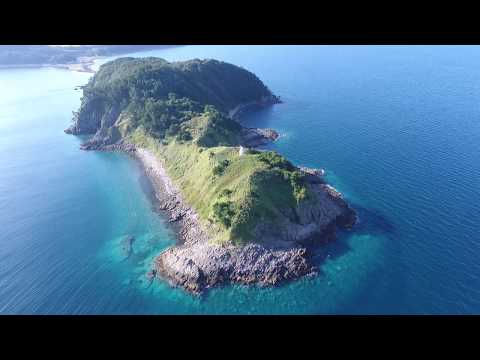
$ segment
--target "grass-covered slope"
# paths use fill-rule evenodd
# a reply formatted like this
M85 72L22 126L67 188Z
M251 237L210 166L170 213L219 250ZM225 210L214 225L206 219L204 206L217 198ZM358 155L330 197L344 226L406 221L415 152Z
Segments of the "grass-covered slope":
M181 190L185 200L195 209L206 226L212 230L211 234L215 242L242 244L257 240L253 231L259 222L274 222L284 208L294 208L307 197L307 189L303 183L302 174L290 163L275 152L263 152L251 150L240 156L238 147L228 146L205 147L200 144L205 135L199 130L199 136L189 141L183 141L177 138L168 138L162 141L149 135L141 128L137 128L133 133L127 135L127 139L137 145L148 149L161 159L169 175ZM208 121L205 117L194 118L191 123L202 124Z
M250 150L240 156L238 147L242 141L242 127L225 115L240 104L266 99L273 100L277 99L255 75L237 66L213 60L193 60L184 62L170 63L162 59L152 58L139 59L123 58L104 64L84 89L84 94L72 133L96 133L94 140L103 144L112 143L122 139L148 149L161 159L169 176L180 189L186 202L199 214L201 220L216 242L242 244L258 240L254 231L258 223L272 223L289 209L291 214L299 204L313 194L309 194L302 175L290 162L274 152L262 152Z

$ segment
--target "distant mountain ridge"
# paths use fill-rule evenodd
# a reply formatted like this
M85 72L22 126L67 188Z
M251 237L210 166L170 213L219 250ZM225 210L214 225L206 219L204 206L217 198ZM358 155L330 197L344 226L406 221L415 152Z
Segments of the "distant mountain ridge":
M165 48L170 47L169 45L88 45L61 47L57 46L39 45L0 45L0 65L8 66L17 65L46 65L71 64L79 62L79 57L108 56L130 53L141 51Z

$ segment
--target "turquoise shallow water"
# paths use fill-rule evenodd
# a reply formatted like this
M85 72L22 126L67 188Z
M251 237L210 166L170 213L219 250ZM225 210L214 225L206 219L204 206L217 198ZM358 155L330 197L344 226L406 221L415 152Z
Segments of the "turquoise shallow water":
M286 103L247 116L243 121L248 125L277 128L283 136L272 147L300 165L325 168L329 179L359 211L361 221L354 231L340 234L338 241L322 250L331 255L321 266L322 273L314 279L305 279L274 289L234 286L213 290L206 298L196 299L161 282L147 283L144 275L155 254L174 243L173 234L162 218L152 212L146 185L137 164L122 154L83 152L78 149L81 139L63 133L79 103L81 93L74 86L85 84L90 75L55 69L0 70L0 313L69 314L178 314L281 314L432 313L437 314L480 313L480 239L477 229L480 219L480 47L470 46L188 46L166 50L135 54L131 56L161 56L169 60L210 57L232 62L254 72ZM135 235L134 254L126 259L120 244L125 233Z

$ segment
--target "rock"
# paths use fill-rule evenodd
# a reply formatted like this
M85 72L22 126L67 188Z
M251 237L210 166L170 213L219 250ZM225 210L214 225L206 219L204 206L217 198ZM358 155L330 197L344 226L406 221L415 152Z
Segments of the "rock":
M230 283L257 284L262 286L277 285L285 281L291 280L305 275L314 273L317 269L308 262L306 249L301 247L294 247L287 250L268 247L256 244L250 244L242 247L213 245L208 243L197 243L191 246L178 246L167 249L157 258L156 263L157 274L175 286L179 286L195 294L200 294L205 290L220 284Z
M325 175L325 170L323 169L316 169L300 166L302 167L298 167L299 170L307 174L314 176L320 177Z
M82 100L80 111L73 113L73 123L69 128L64 131L68 134L78 135L85 134L94 134L102 127L102 123L107 124L111 123L116 120L119 114L118 111L118 106L112 105L114 106L109 105L101 98L93 96L91 97L87 95Z
M148 272L147 272L146 276L149 281L153 281L157 273L157 270L156 269L152 269Z
M121 246L122 250L126 256L126 258L130 257L130 256L133 252L133 244L135 240L134 236L130 235L126 235L121 241Z
M243 146L250 147L254 148L255 147L261 146L266 144L279 138L279 134L275 130L271 129L247 128L242 128L242 142Z
M282 103L279 97L274 95L263 97L255 101L248 102L246 103L240 104L233 109L228 112L229 117L234 120L238 120L241 116L247 112L267 107L276 104Z
M304 175L304 180L310 183L315 184L319 184L324 183L324 181L321 177L324 175L325 171L322 169L313 169L305 167L298 167L298 170L302 172Z
M120 140L120 141L114 144L106 145L99 143L88 142L80 146L80 149L89 151L93 150L100 151L116 151L128 153L133 154L136 150L136 149L135 145L128 143L127 143L122 140Z

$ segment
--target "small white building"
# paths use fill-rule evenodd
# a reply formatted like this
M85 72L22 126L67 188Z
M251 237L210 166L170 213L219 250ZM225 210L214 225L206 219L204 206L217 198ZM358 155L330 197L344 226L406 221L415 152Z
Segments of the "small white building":
M239 156L242 156L244 154L244 150L245 151L243 146L240 146L239 149Z

